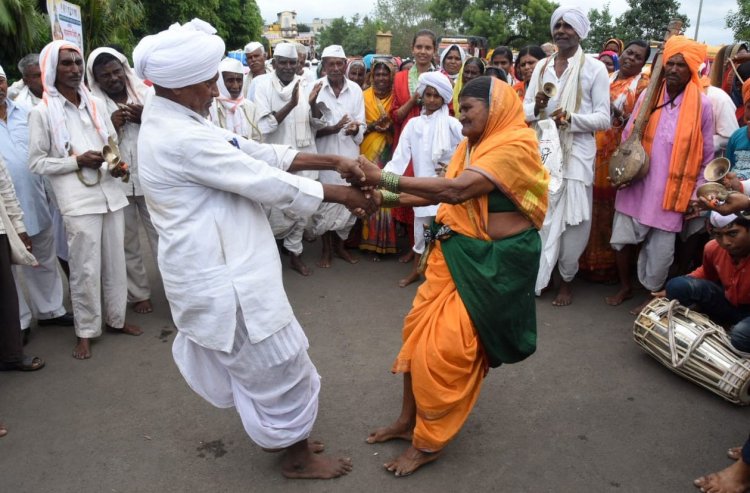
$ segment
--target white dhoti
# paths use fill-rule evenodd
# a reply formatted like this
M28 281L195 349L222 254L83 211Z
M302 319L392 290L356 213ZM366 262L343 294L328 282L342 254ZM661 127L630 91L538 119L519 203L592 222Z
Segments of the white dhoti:
M246 431L252 440L263 448L276 449L288 447L309 437L317 415L320 378L307 353L308 341L296 318L284 328L256 344L250 343L241 314L238 312L234 343L231 352L227 353L202 347L180 332L175 339L173 346L173 355L178 368L188 384L194 391L214 406L224 408L236 407Z
M582 181L570 179L564 179L559 189L549 193L547 213L540 234L542 242L542 250L538 275L535 288L537 296L548 285L551 275L556 264L564 281L569 282L574 278L578 270L579 259L585 249L588 242L591 225L591 213L593 197L593 186L586 186Z
M610 242L613 249L620 251L627 245L635 245L643 243L639 253L637 262L638 278L642 285L651 292L659 291L663 288L668 276L669 269L674 260L675 242L676 233L663 230L641 224L635 219L616 210L614 217L612 235Z
M52 221L55 239L56 256L63 261L69 261L69 256L67 240L67 236L63 219L58 207L53 197L49 197L51 187L48 187L48 202L50 214Z
M124 209L124 245L127 279L127 293L129 302L136 302L148 300L151 296L147 273L143 261L143 256L139 234L139 216L144 228L155 261L158 248L158 235L151 222L144 196L128 196L128 205Z
M275 239L279 240L283 240L284 247L292 254L298 256L303 253L303 237L305 229L308 223L307 219L301 218L294 218L287 215L280 209L272 207L264 207L267 216Z
M335 231L339 237L343 240L347 239L352 228L356 221L356 217L344 206L340 204L326 202L321 204L318 209L311 218L309 229L315 237L320 236L329 231ZM349 184L335 171L324 170L319 172L319 181L324 184L330 184L346 186Z
M102 293L104 298L104 322L115 329L124 327L127 298L127 289L124 246L124 220L123 209L112 212L75 216L63 215L68 240L69 254L71 302L75 319L75 329L77 337L90 338L101 335L102 323Z
M55 228L51 225L31 237L33 253L39 263L38 267L13 265L13 272L19 304L20 321L22 330L29 329L32 315L39 320L51 319L64 315L66 311L63 305L63 283L59 268L55 243ZM24 294L21 284L21 277L28 293L28 299Z

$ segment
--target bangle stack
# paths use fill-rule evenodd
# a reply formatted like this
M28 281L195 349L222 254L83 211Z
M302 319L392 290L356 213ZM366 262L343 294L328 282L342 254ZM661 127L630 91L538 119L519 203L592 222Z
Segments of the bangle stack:
M382 199L381 204L381 208L391 208L399 206L399 194L391 192L387 190L381 190L380 191Z
M386 190L395 194L399 194L399 187L400 175L390 172L382 171L378 187L379 188Z

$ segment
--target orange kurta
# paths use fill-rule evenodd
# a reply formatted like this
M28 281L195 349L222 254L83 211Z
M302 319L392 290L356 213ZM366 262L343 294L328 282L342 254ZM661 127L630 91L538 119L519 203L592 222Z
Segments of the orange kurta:
M438 241L428 260L425 282L420 286L403 328L403 345L393 365L393 372L410 372L417 409L417 419L412 443L415 448L431 452L439 451L458 433L476 402L488 364L475 328L467 309L458 292ZM548 176L542 165L535 133L526 126L520 100L509 85L493 80L488 122L481 140L470 150L465 139L459 146L446 172L446 178L454 178L469 168L489 178L539 229L546 213ZM468 237L491 241L487 232L488 212L487 195L455 205L442 204L438 212L437 220L457 233Z

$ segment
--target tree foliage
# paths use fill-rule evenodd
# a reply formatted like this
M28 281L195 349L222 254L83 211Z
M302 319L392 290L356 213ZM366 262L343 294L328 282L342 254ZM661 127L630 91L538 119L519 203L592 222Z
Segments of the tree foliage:
M587 37L582 43L584 50L591 52L599 52L602 48L604 43L609 39L617 36L617 30L615 27L614 19L610 11L610 3L605 3L601 10L595 9L589 9L588 16L591 26L590 32Z
M127 52L131 51L137 41L131 26L140 24L144 18L144 8L139 0L75 0L70 3L79 4L81 8L85 52L89 53L98 47L113 44L119 45Z
M18 78L19 76L16 66L17 61L28 53L38 52L51 37L49 23L46 16L39 11L35 0L0 0L0 47L0 63L10 78Z
M374 13L374 18L381 22L386 30L390 30L393 36L391 47L392 54L399 56L407 56L411 54L411 46L413 35L421 29L431 29L439 35L443 34L443 26L432 17L430 9L433 0L377 0Z
M491 45L505 44L518 47L532 43L540 44L549 40L549 24L552 13L558 4L548 0L432 0L429 10L435 19L448 30L462 34L470 34L487 37Z
M734 10L729 11L725 19L726 21L726 27L732 30L735 41L741 41L750 39L750 0L737 0L738 8L735 12Z
M683 30L690 26L687 16L677 13L681 3L676 0L628 0L629 9L616 19L616 33L617 37L626 41L637 39L652 40L660 40L664 37L666 28L672 19L678 18L683 20Z
M372 20L366 16L361 19L356 15L347 21L344 17L334 19L329 26L323 29L319 34L316 41L321 49L334 44L341 45L348 56L360 56L375 50L376 36L377 31L384 29L384 24L380 21Z

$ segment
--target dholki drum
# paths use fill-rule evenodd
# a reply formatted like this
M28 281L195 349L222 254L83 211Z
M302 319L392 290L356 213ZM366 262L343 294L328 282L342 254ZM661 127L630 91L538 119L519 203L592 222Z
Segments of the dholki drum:
M636 319L634 326L634 339L648 353L674 372L717 394L728 401L741 405L750 405L750 360L737 353L730 345L728 336L723 328L710 321L706 316L683 307L676 300L670 301L665 298L657 298L644 308Z

